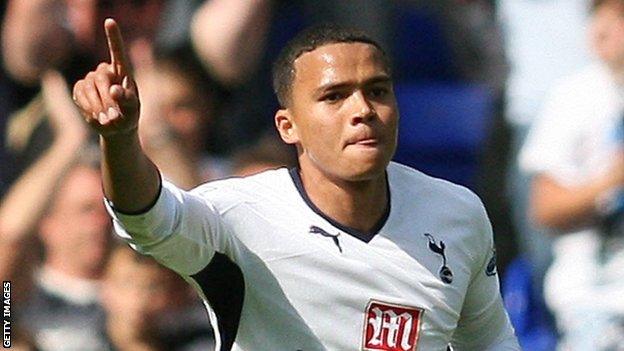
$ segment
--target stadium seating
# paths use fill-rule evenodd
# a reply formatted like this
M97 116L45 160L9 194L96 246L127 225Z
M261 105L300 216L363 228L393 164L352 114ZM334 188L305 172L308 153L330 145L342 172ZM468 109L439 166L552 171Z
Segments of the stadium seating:
M536 294L532 281L531 268L529 262L524 257L519 257L510 263L502 280L502 294L505 305L521 345L524 350L542 351L555 351L558 338L554 329L552 320L546 308L543 298L540 294Z
M452 181L474 189L479 161L486 139L493 112L492 96L486 88L480 85L465 83L429 82L417 83L400 83L395 86L396 93L401 113L398 149L394 160L409 165L431 175Z

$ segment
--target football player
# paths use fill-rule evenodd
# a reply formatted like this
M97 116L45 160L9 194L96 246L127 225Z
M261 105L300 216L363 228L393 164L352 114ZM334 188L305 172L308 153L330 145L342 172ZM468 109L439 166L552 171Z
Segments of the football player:
M275 116L275 124L283 140L297 147L299 167L271 170L253 176L206 183L187 193L161 178L159 171L142 151L138 138L139 96L117 24L110 18L105 24L111 58L75 85L74 98L87 122L100 133L104 192L117 232L137 250L152 256L190 281L206 303L220 350L445 350L450 343L456 350L520 350L502 303L495 268L491 226L480 200L469 190L390 161L396 148L399 116L388 59L379 45L362 33L330 28L319 28L300 35L285 48L274 66L274 87L281 105Z

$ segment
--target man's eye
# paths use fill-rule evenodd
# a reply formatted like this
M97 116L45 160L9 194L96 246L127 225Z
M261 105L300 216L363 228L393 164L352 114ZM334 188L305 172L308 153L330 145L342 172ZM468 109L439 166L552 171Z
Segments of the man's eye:
M335 92L336 93L330 93L326 95L322 98L323 101L332 102L336 102L342 99L343 97L343 95L339 93Z
M386 88L378 87L380 88L374 88L370 90L369 95L374 98L378 98L383 97L388 93L388 89Z

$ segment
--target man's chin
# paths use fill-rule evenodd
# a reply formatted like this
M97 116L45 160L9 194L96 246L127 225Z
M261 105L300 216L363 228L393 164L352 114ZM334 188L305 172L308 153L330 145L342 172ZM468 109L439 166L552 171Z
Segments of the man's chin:
M346 162L349 163L343 168L347 171L345 177L346 178L351 181L362 181L371 180L384 175L389 162L385 158L377 157L373 158L365 157L359 157L361 158L350 159Z

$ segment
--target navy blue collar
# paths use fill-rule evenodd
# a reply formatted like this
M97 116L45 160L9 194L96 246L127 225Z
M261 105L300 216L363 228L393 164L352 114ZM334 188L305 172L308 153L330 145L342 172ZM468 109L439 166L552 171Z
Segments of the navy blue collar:
M310 209L323 218L335 227L348 234L358 239L367 243L371 241L378 233L386 223L390 213L391 205L391 200L389 182L387 172L386 175L387 199L387 203L385 211L383 215L372 229L368 232L363 232L351 227L341 224L324 213L311 201L304 188L299 172L299 168L295 167L290 169L289 172L294 184L303 200L307 204Z

